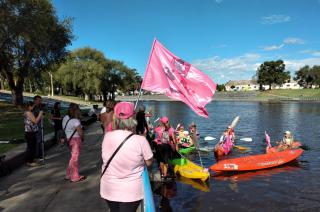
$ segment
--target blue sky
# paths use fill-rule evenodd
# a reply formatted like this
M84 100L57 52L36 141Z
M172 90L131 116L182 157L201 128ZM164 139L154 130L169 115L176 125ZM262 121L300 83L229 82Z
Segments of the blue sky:
M230 80L251 79L255 74L258 66L265 61L281 59L285 61L286 69L293 73L305 65L320 65L320 0L157 0L52 0L60 18L73 17L73 31L76 37L69 49L74 49L89 46L103 52L107 58L121 60L129 67L137 69L140 75L143 76L151 49L152 43L155 37L174 54L197 67L211 77L217 83L221 84Z

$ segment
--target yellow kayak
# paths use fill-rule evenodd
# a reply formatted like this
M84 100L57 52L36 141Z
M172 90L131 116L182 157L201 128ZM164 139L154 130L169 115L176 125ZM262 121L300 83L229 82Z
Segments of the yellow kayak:
M174 173L177 174L178 174L184 177L192 179L199 179L203 181L205 181L209 178L210 174L208 170L202 167L195 164L189 160L182 158L180 159L175 159L171 161L171 164L175 165L174 169Z

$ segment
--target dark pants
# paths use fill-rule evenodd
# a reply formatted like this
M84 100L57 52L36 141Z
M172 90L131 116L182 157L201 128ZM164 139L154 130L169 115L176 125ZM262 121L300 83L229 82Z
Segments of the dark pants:
M136 212L138 207L141 202L141 200L133 202L118 202L106 200L109 206L111 212Z
M27 145L26 158L27 162L32 163L36 157L37 142L36 137L36 133L34 132L25 132L25 137L27 141Z
M36 135L36 142L37 140L36 149L36 158L40 159L41 158L43 157L42 142L42 131L43 130L39 129L40 130L35 133Z

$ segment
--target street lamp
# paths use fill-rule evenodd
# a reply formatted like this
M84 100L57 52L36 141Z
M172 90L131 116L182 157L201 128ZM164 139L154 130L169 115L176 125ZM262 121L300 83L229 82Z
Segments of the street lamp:
M49 72L51 84L51 96L54 96L53 83L53 77L51 72Z

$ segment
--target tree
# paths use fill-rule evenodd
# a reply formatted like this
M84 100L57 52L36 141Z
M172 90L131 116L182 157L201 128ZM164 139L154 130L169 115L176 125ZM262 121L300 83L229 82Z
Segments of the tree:
M260 65L260 66L257 71L257 76L258 80L257 81L260 85L260 90L262 90L262 85L266 85L265 84L269 85L269 89L271 90L272 83L273 84L275 84L280 85L284 83L289 80L290 80L290 72L285 72L285 65L283 61L282 60L278 60L276 61L267 61Z
M90 100L92 95L97 94L100 92L102 85L102 81L101 79L104 73L104 64L107 62L102 52L88 47L78 49L72 52L64 64L62 64L55 75L55 76L61 83L66 88L71 88L77 93L84 93L86 101Z
M65 47L70 44L73 37L71 30L71 20L68 18L61 21L60 22L50 0L39 0L35 1L25 0L0 0L0 73L5 76L12 93L14 105L21 105L23 102L23 95L22 95L25 79L31 72L44 72L48 66L55 62L63 60L67 52Z
M219 84L221 85L217 84L217 90L220 91L225 91L226 89L224 84ZM234 87L234 86L233 85L233 87Z
M295 78L294 79L298 81L298 84L306 88L310 88L314 85L320 86L320 66L314 66L311 68L307 65L298 70L295 74Z

